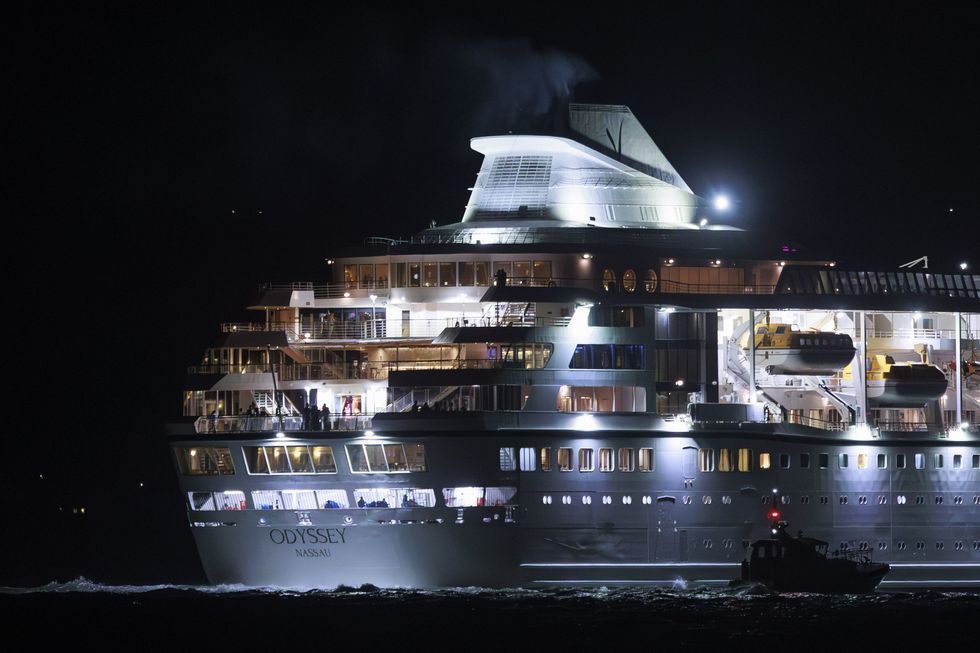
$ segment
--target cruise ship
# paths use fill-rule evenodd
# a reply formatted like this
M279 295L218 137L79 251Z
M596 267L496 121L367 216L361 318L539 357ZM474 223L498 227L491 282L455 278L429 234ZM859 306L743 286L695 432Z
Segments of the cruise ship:
M737 577L751 544L781 521L840 550L892 565L882 587L980 587L980 278L955 262L943 270L925 260L883 270L761 245L759 235L726 226L714 203L693 193L627 106L570 104L556 135L498 135L470 140L483 159L461 220L404 238L366 238L362 246L325 251L321 279L266 283L254 295L255 322L222 324L199 364L187 369L182 418L168 425L168 441L193 537L209 582L297 588L373 585L387 587L724 584Z

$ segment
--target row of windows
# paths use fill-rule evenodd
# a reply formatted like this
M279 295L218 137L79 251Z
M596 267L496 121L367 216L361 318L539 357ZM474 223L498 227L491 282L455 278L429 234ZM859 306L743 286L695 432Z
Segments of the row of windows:
M641 344L631 345L591 344L578 344L569 365L570 369L643 369L645 346Z
M875 502L871 502L868 496L862 495L857 497L856 501L857 505L887 505L889 500L887 495L878 495ZM784 506L792 503L792 495L780 495L775 499L768 495L763 495L760 502L765 506L777 501ZM723 505L733 505L735 496L731 495L722 495L719 502ZM683 495L680 502L684 505L693 505L695 501L693 495ZM611 495L601 495L601 505L609 505L615 503ZM702 495L700 500L703 505L712 505L714 501L712 495ZM653 505L653 497L644 494L641 498L641 505ZM581 496L581 504L586 505L592 505L592 497L589 493ZM632 495L621 495L620 500L623 505L632 505ZM896 495L895 503L901 505L907 505L907 495ZM830 496L818 496L818 505L830 505ZM849 495L841 495L837 498L839 505L849 505ZM560 503L566 505L571 505L573 501L571 495L562 495ZM799 502L803 505L810 505L810 495L800 495ZM964 500L962 496L954 496L951 502L955 505L964 505ZM551 495L543 495L542 503L550 506L553 502ZM935 505L941 505L945 502L943 495L935 495L934 500ZM926 499L922 496L916 496L914 505L924 505ZM980 495L973 495L972 500L973 505L980 505ZM658 501L666 499L673 503L673 497L659 497Z
M857 295L903 294L960 297L980 297L980 275L940 274L901 272L867 272L861 271L823 270L807 268L789 268L780 276L776 293L799 293Z
M552 262L547 260L521 261L433 262L393 263L394 278L392 284L395 288L424 287L489 286L494 276L502 270L510 285L544 285L553 279ZM345 281L350 284L352 279L346 270L353 265L347 265L345 269ZM370 283L369 279L362 273L359 283Z
M320 445L272 445L268 446L247 446L242 448L248 474L335 474L338 470L332 447ZM402 473L427 471L425 448L423 443L391 444L345 444L350 471L354 473ZM217 447L177 447L177 456L182 475L233 475L235 471L229 448Z
M386 508L437 507L436 492L429 488L393 488L371 488L355 489L351 492L354 501L350 501L346 490L340 489L296 490L291 489L275 490L257 490L250 493L256 510L303 510L365 508ZM442 489L443 506L453 508L511 505L517 492L517 487L456 487ZM193 511L242 510L247 509L245 492L239 491L196 491L187 493L190 506Z
M639 471L654 471L654 450L650 448L620 448L602 447L597 450L592 448L579 448L576 467L575 449L568 447L557 448L557 471L573 471L590 472L596 470L596 451L598 451L598 469L602 472L631 472L637 468L634 462L634 451L639 453ZM775 464L781 469L791 469L792 455L784 453L756 452L748 448L700 448L686 447L684 457L696 455L699 472L747 472L771 470ZM551 471L553 449L526 447L519 450L519 471ZM836 456L839 469L849 469L853 460L857 469L867 469L871 464L873 454L861 452L855 454L841 453ZM951 469L963 469L966 462L964 454L952 454L934 453L931 457L931 469L944 469L948 460ZM499 451L500 471L518 471L517 448L503 446ZM881 453L874 455L876 469L887 469L889 465L889 454ZM915 469L926 469L927 456L923 453L913 453L912 460ZM894 469L907 469L908 454L893 454ZM824 470L830 467L830 453L818 453L816 466ZM798 467L805 470L811 468L811 453L799 453ZM971 469L980 469L980 454L972 454ZM685 460L685 471L689 463Z
M638 286L638 279L636 271L632 269L628 269L623 273L622 280L622 287L625 292L630 293L635 292ZM610 268L603 269L602 279L603 289L608 292L613 292L617 290L618 286L618 282L616 272ZM641 286L646 293L652 293L656 291L658 279L656 271L652 269L647 269L644 274Z

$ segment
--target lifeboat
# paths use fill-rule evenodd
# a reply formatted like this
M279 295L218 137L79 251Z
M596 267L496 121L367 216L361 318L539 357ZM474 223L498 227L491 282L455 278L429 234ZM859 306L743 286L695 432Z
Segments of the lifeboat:
M900 408L922 407L930 401L938 399L947 391L947 378L941 369L932 364L913 362L895 362L892 356L877 354L867 358L866 384L868 403L870 407ZM845 370L843 375L845 379L853 378L850 364Z
M819 376L829 376L842 369L850 363L856 352L850 336L836 333L811 330L796 331L788 324L768 323L757 327L755 334L756 364L765 368L768 373L773 374ZM746 337L742 348L749 350Z

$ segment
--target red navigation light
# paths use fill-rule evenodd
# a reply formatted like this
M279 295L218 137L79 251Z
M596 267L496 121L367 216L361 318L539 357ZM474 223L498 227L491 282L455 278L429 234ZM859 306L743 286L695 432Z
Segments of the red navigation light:
M773 519L774 521L779 519L780 515L779 511L775 510L772 510L769 515L772 521Z

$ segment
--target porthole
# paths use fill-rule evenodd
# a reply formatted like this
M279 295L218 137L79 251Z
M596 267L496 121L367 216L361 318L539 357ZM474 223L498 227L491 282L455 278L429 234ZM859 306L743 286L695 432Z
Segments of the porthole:
M589 495L583 495L582 498L582 504L585 505L590 505L591 503L591 496Z
M781 503L785 505L790 503L792 501L791 500L790 496L786 495L782 495L780 498Z
M652 269L648 269L645 276L644 283L644 288L645 292L650 293L654 293L656 290L658 282L658 278L656 272Z
M732 504L732 497L728 495L724 495L722 498L722 503L728 505Z
M603 272L602 282L604 290L607 292L614 292L616 289L616 273L610 268L606 268Z
M633 293L636 289L636 274L633 269L629 269L624 272L623 277L623 284L624 290L628 293Z
M692 499L690 495L684 495L682 499L683 504L688 505L692 504Z
M712 503L712 499L710 496L706 495L702 497L702 501L704 505L709 505Z
M898 495L896 499L896 503L900 505L905 505L907 500L905 495Z
M941 496L936 496L935 499L935 505L939 505L943 504L944 500L945 499Z

